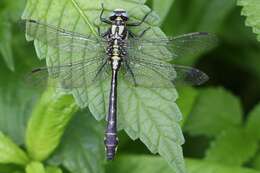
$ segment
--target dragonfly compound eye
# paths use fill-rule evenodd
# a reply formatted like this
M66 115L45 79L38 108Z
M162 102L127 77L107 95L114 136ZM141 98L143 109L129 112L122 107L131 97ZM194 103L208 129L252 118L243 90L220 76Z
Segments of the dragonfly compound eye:
M117 9L113 11L109 17L109 19L113 21L114 19L115 21L117 17L121 17L124 21L127 21L128 20L128 16L127 12L123 9Z

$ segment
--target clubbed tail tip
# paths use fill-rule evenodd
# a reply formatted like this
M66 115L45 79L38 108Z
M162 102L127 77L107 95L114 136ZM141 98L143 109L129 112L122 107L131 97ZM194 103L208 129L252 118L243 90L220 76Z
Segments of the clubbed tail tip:
M114 160L115 154L114 152L108 152L106 156L108 158L106 159L110 161Z
M106 154L107 160L110 160L108 161L114 160L116 151L116 148L113 147L109 148L111 147L107 148L107 153Z

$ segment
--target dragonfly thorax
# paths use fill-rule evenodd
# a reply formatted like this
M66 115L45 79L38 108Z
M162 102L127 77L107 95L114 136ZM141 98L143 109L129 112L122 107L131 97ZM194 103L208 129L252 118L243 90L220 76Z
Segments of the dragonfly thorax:
M123 36L124 36L125 33L126 35L126 29L124 25L112 25L111 28L111 38L118 39Z

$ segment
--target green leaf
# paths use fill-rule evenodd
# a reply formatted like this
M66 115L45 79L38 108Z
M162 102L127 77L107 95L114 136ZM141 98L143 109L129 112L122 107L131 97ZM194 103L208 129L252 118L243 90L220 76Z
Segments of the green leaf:
M195 32L197 31L214 33L218 36L219 31L221 27L224 23L226 18L229 14L236 6L236 0L209 0L211 1L205 0L197 0L193 1L187 0L178 0L180 1L175 1L173 7L172 5L171 11L167 17L162 27L165 32L169 35L175 35L184 34L190 32ZM175 60L174 63L181 64L186 64L190 65L195 63L199 59L203 56L200 56L211 50L206 50L199 54L187 57L183 57Z
M12 40L11 25L7 19L7 15L5 15L0 12L0 19L1 17L0 24L0 53L1 53L4 60L6 64L10 70L14 71L14 63L12 49L11 42Z
M236 52L240 55L239 56L233 55L234 56L240 61L241 61L240 58L244 58L239 54L240 52L241 51L247 51L247 49L245 47L247 44L249 49L250 47L252 50L252 46L249 45L253 43L258 43L256 39L255 38L255 34L251 32L251 28L247 27L245 27L244 22L244 20L241 20L241 14L240 16L241 9L237 7L227 16L219 32L218 36L224 41L230 44L231 45L237 45L241 46L241 49L242 50ZM232 53L234 53L234 51L230 51L230 47L229 45L228 47L224 47ZM236 28L235 32L234 33L234 28ZM238 36L239 34L239 38Z
M50 164L55 165L62 165L70 171L77 173L84 173L88 172L95 173L101 173L105 171L103 167L104 163L104 155L105 157L104 148L104 144L103 140L104 134L104 123L99 123L93 118L89 112L85 111L77 113L73 120L70 124L66 131L60 146L57 151L54 155L49 161Z
M252 163L252 167L260 171L260 152L258 152L256 156L254 158L251 163Z
M62 170L60 168L52 166L48 166L46 169L46 173L62 173Z
M46 173L45 169L43 164L39 162L32 162L26 166L26 173Z
M260 123L260 104L258 104L250 113L246 124L246 128L249 134L251 134L255 138L259 140L260 140L260 133L259 129Z
M7 134L18 144L24 144L24 135L27 121L31 111L31 109L37 97L36 91L32 90L20 82L18 78L12 74L8 75L6 70L0 70L0 74L2 81L0 84L0 130Z
M138 137L143 142L152 153L159 153L174 169L178 172L184 172L184 162L182 154L182 149L180 145L184 143L184 139L179 125L178 123L181 119L181 114L177 106L174 102L177 98L177 94L175 89L152 89L146 88L130 87L125 83L121 82L119 85L119 92L118 90L119 98L118 108L119 120L119 127L123 127L128 135L134 140ZM125 103L125 100L128 100L128 104ZM105 96L108 98L108 95Z
M68 123L78 108L74 102L73 98L71 96L58 94L53 91L55 90L50 89L45 92L42 97L40 101L36 106L29 121L28 126L26 133L26 144L28 151L30 155L33 159L38 161L42 161L49 157L49 156L59 144L62 136Z
M177 105L181 108L180 109L183 115L182 125L184 125L189 116L190 112L191 112L193 107L196 102L198 95L199 94L197 90L191 87L183 87L179 89L178 88L179 98L177 101Z
M204 31L216 33L234 7L236 6L236 1L234 0L227 1L223 0L213 0L209 1L205 0L194 1L185 0L181 1L176 1L173 6L170 13L165 22L163 28L167 33L173 35L185 33L195 31Z
M19 165L9 164L0 164L0 172L3 173L15 173L17 171L18 173L18 169L20 172L21 169Z
M225 131L224 131L217 137L215 141L212 142L210 147L207 151L205 159L209 161L214 161L220 163L224 165L237 166L241 166L252 158L256 152L257 151L258 143L254 135L248 133L243 129L238 129L234 128L236 129L232 129Z
M1 0L1 5L3 9L0 9L0 53L2 56L6 64L10 70L14 71L15 67L14 66L14 58L12 48L13 36L12 29L12 22L17 22L20 17L22 8L25 3L25 1L23 0L17 1L17 2L5 0Z
M20 149L15 143L1 132L0 133L0 163L10 163L22 165L26 165L29 161L29 159L25 152Z
M140 138L153 153L159 153L179 172L184 172L184 164L181 146L184 140L178 122L181 118L181 114L175 102L177 95L175 89L161 89L133 88L123 80L119 79L118 95L119 97L118 109L119 121L118 123L119 129L125 129L133 139ZM23 19L31 19L38 20L73 31L84 34L89 34L96 35L96 29L93 24L100 25L99 18L101 7L101 1L96 1L88 0L84 1L66 0L50 0L37 2L33 0L29 0L23 15ZM98 85L93 85L87 88L76 89L72 91L77 103L82 107L89 106L90 111L94 115L96 119L100 120L104 118L106 114L109 89L109 81L107 80ZM110 0L109 3L103 3L106 10L105 16L108 16L108 12L116 8L124 8L129 12L130 20L141 20L150 10L148 7L143 5L144 1L123 0ZM44 59L45 57L48 65L60 65L68 56L65 52L57 51L52 47L39 42L35 40L35 45L39 58ZM157 26L159 22L158 18L155 14L151 14L143 25L132 30L137 34L149 26L153 28L143 37L163 37L165 36ZM77 57L78 53L73 51L73 57ZM159 57L161 54L160 49L153 51L160 52ZM92 54L97 52L86 52ZM101 30L105 29L103 25Z
M174 172L163 160L158 157L144 156L125 155L125 156L120 157L120 159L110 165L108 165L107 172L111 172L112 169L114 173L120 173L124 172L131 173L151 173L149 172L156 173L174 173ZM209 162L201 160L191 159L186 159L187 167L187 172L190 173L214 173L212 172L227 173L233 172L240 173L259 173L259 171L256 171L252 169L246 169L248 168L225 166L226 165L217 164L213 162Z
M31 110L37 98L41 91L33 89L24 83L25 74L28 74L29 69L31 69L33 65L32 64L36 65L36 60L32 50L28 45L24 38L24 32L16 28L20 27L18 25L12 28L17 30L13 33L13 49L15 50L13 53L16 63L16 71L11 73L4 63L0 63L0 126L0 130L10 137L15 143L20 145L24 143L24 134L28 119L31 113ZM25 1L23 0L19 1L15 2L15 1L4 0L4 2L17 5ZM11 16L19 11L14 12L16 8L12 11L8 11L8 14Z
M257 38L259 42L260 40L260 13L259 15L260 7L260 2L257 0L238 0L237 4L243 7L242 10L241 14L245 16L246 16L246 25L251 27L253 28L253 32L257 34L258 35Z
M238 98L227 91L221 88L208 88L200 91L198 98L190 114L189 118L186 122L184 129L192 135L198 135L215 136L219 134L223 131L227 129L241 125L242 119L242 112L240 102Z
M31 110L38 95L39 90L33 90L26 85L22 82L25 69L30 68L26 63L30 61L32 64L32 58L31 54L25 53L26 56L22 57L18 54L22 48L25 52L27 49L23 45L21 41L16 37L18 45L21 47L16 49L15 54L17 58L18 65L16 69L16 73L12 73L6 68L4 64L0 64L0 79L1 77L0 84L0 130L14 141L18 145L24 144L24 136L25 130L29 116L30 116ZM25 61L23 57L28 57L26 61Z
M153 0L153 10L160 16L161 20L161 21L165 21L164 20L169 12L173 3L174 3L174 0L162 0L164 1L158 0Z

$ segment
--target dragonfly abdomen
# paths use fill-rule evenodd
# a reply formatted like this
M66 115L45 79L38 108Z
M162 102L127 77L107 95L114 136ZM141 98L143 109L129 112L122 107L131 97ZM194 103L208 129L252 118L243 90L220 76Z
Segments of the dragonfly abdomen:
M116 151L118 143L117 132L117 78L118 68L112 70L111 87L110 92L109 103L109 107L107 121L108 121L107 126L107 128L105 134L105 138L104 142L106 147L107 158L108 160L112 160L114 158ZM112 65L114 66L114 60Z

